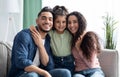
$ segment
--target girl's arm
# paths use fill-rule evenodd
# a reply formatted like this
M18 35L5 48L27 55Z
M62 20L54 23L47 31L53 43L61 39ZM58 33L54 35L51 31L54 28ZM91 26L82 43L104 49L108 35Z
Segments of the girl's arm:
M36 45L37 45L39 50L40 58L41 61L44 66L47 66L49 59L48 55L44 46L43 43L41 36L34 26L32 26L31 25L30 30L32 34L32 36Z

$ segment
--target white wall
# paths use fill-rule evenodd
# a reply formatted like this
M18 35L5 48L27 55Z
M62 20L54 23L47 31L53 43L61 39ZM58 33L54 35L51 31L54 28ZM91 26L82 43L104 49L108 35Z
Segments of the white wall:
M54 7L56 5L62 5L66 7L66 9L67 7L69 12L74 11L78 11L82 13L85 17L86 18L88 23L87 30L91 30L94 31L99 34L103 42L104 42L104 32L102 28L104 27L103 22L102 16L105 16L107 11L110 15L115 17L115 19L119 21L118 28L116 29L119 29L119 30L118 30L116 31L120 31L120 30L119 28L120 26L120 13L119 9L120 5L119 4L119 0L43 0L43 7L46 6ZM116 39L118 43L117 44L117 49L119 49L120 51L119 47L120 49L120 34L115 35L118 36ZM120 33L120 32L116 32L119 33Z
M0 41L3 40L5 40L6 36L5 37L6 33L6 28L8 25L8 17L7 8L6 4L7 6L6 1L8 0L0 0Z
M20 10L16 13L17 12L14 13L8 11L12 10L14 9L10 9L10 5L9 7L10 2L9 1L11 1L12 5L16 5L14 3L16 1L13 0L0 0L0 41L13 41L14 37L18 31L19 32L23 27L23 0L17 0L18 10Z

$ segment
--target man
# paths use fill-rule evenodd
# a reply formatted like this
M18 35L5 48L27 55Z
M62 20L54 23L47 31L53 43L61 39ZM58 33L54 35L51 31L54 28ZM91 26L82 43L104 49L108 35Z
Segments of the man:
M59 75L62 74L65 75L63 74L68 73L64 76L61 77L65 77L70 77L69 72L65 70L62 70L62 73L60 69L56 69L56 70L53 69L54 65L53 60L52 62L52 57L50 47L50 38L48 34L46 33L52 28L53 24L53 16L52 9L51 9L48 7L44 7L40 12L38 15L38 18L36 20L36 25L37 23L36 29L38 30L38 34L41 36L40 40L37 41L32 40L38 37L34 36L32 36L31 33L35 34L33 33L35 32L30 32L30 29L27 29L23 30L17 34L14 40L14 42L12 50L11 67L8 77L51 77L51 74L54 77L60 77ZM54 74L59 74L57 76ZM39 43L37 42L39 41Z

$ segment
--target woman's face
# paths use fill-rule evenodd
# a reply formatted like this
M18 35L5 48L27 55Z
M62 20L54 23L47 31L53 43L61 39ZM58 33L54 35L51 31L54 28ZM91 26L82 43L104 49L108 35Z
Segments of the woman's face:
M68 19L68 28L70 32L74 35L75 35L75 34L78 30L79 26L77 17L74 15L70 15Z
M54 24L54 26L55 28L58 33L63 33L66 27L66 16L59 16L55 19Z

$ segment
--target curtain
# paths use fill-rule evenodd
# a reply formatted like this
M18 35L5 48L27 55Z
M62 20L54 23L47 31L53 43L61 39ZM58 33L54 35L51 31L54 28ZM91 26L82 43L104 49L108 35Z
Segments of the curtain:
M42 0L24 0L24 6L23 19L23 28L26 29L24 28L29 28L30 25L36 25L36 19L38 14L42 7Z

